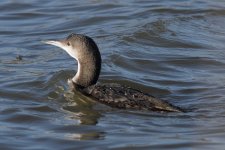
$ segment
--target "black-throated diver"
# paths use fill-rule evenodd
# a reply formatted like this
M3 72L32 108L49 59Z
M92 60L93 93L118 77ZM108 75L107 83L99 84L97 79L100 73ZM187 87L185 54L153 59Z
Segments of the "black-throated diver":
M155 111L181 112L181 109L166 102L160 99L154 97L150 95L129 87L117 84L96 84L101 70L101 56L98 47L92 38L81 34L77 34L71 33L66 39L62 40L55 40L43 41L47 44L50 44L61 48L67 52L70 56L76 59L78 63L78 67L76 75L71 79L68 80L69 86L76 90L77 90L101 103L114 107L122 109L150 110Z

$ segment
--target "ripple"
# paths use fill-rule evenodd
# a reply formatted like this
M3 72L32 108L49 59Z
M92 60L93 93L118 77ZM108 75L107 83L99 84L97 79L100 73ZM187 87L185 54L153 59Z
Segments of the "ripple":
M225 65L224 39L225 33L223 29L225 21L225 3L221 1L200 0L196 1L189 0L183 1L101 1L97 0L89 1L56 1L42 2L32 0L28 1L2 1L0 5L0 17L1 21L0 32L0 100L1 104L0 111L0 137L0 149L52 149L98 149L210 149L224 149L224 95ZM99 82L124 84L166 100L187 110L185 113L169 113L139 112L113 109L101 105L81 95L72 93L68 90L67 79L74 76L76 69L76 63L62 50L41 44L40 40L51 39L59 39L65 37L71 32L87 34L97 42L101 51L103 63ZM21 61L15 60L18 55L23 56Z

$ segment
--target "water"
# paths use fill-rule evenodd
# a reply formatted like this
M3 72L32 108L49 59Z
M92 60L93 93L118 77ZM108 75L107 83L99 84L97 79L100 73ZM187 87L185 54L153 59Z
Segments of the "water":
M185 149L224 149L225 127L225 50L225 33L224 29L225 19L225 2L221 1L202 0L144 1L104 1L100 0L82 1L49 1L27 0L20 1L2 0L0 4L0 135L0 149L9 150L17 150L22 149L33 150L58 149L62 150L77 149ZM175 105L187 109L187 113L166 113L125 111L114 109L94 103L80 95L74 95L68 91L67 79L74 76L77 65L72 58L59 48L42 44L40 40L65 38L71 32L86 34L92 37L99 46L103 60L100 82L112 82L121 83L141 90L150 93Z

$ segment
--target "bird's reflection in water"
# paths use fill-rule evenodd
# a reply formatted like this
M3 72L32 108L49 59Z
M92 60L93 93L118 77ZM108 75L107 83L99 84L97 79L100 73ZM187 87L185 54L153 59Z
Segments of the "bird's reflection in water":
M92 131L94 132L84 133L79 133L81 134L77 133L71 134L67 134L66 133L65 138L72 140L91 140L100 139L104 139L104 134L105 136L104 132L98 132Z
M98 130L100 131L93 130L93 126L97 125L98 121L98 120L101 116L101 112L102 110L108 108L100 104L100 105L91 99L78 92L67 92L63 95L67 101L67 103L63 105L62 109L70 114L71 115L67 116L67 120L70 119L78 121L78 125L77 123L76 125L78 129L73 133L69 133L65 134L65 138L67 139L74 140L86 140L103 139L105 135L104 131Z
M89 98L77 91L78 92L66 92L64 95L64 96L68 102L62 107L63 110L73 114L70 118L73 119L78 119L80 122L80 124L87 125L96 125L98 122L98 120L101 116L100 110L108 108L104 106L102 108L102 104L99 104L93 100Z

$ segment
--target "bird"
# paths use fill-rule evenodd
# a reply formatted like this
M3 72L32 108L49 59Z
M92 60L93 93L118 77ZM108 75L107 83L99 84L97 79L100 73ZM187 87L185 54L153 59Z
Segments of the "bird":
M98 102L109 106L115 108L129 110L137 110L135 111L142 110L147 111L170 112L183 112L182 109L167 102L151 95L125 85L123 85L116 83L98 83L99 76L101 71L101 67L102 61L100 52L98 47L95 41L90 37L84 34L80 34L72 33L67 38L60 40L49 40L43 41L44 43L56 46L62 49L67 52L70 56L76 60L78 65L77 67L77 71L74 77L68 80L68 84L70 88L74 91L79 91L84 95L89 97Z

